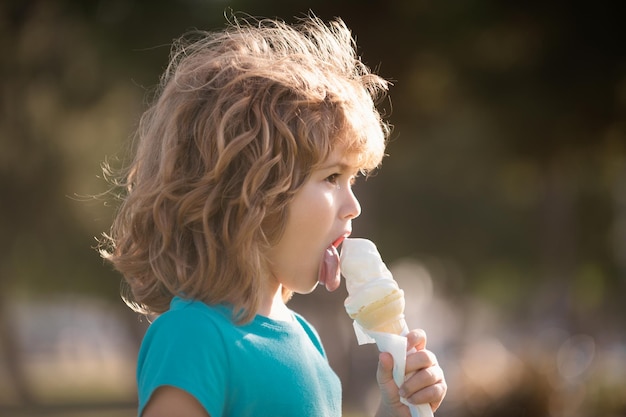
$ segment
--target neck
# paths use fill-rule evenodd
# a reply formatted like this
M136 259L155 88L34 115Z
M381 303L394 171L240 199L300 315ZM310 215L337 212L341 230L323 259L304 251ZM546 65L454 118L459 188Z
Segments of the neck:
M271 286L266 292L259 309L258 314L275 320L290 321L294 318L282 299L282 285L278 284L279 285Z

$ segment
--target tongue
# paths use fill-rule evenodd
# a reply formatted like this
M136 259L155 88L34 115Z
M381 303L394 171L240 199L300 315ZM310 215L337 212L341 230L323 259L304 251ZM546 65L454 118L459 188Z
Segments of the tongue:
M334 291L339 287L340 283L339 254L335 246L331 245L326 250L324 253L323 259L321 263L318 277L318 281L325 286L328 291Z

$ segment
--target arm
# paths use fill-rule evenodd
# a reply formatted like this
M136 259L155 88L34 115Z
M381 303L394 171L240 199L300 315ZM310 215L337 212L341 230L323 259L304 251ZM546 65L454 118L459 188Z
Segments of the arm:
M142 414L142 417L210 417L209 415L196 399L188 393L180 389L169 386L164 386L157 389L151 397Z
M447 388L443 371L437 362L436 356L431 352L425 349L426 345L426 334L421 330L413 330L407 336L407 350L415 349L415 352L408 354L406 364L406 374L408 378L399 390L392 377L393 359L389 353L380 353L377 374L377 379L381 394L381 401L376 417L410 417L410 410L399 401L401 395L414 404L430 404L434 412L439 407L445 396Z

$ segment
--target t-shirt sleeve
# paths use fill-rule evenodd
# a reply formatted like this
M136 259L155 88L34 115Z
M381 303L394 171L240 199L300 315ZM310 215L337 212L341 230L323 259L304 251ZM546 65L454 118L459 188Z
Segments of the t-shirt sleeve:
M158 387L171 386L183 390L195 397L212 417L220 417L223 413L227 372L227 359L222 340L216 326L206 318L183 309L169 312L157 318L150 326L142 343L138 358L137 373L139 404L138 415L140 416L153 393Z

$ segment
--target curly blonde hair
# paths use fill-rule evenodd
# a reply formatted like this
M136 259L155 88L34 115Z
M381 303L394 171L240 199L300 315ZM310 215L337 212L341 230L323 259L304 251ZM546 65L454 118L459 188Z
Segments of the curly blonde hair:
M195 32L174 42L170 63L161 79L155 101L142 117L137 131L135 157L119 180L127 190L101 253L125 278L133 296L124 299L134 310L148 315L166 312L174 295L197 299L209 304L230 303L239 322L250 321L258 309L262 285L260 275L269 270L265 253L282 236L289 203L313 170L338 146L358 156L361 170L366 173L381 164L390 126L383 121L374 104L387 93L387 82L370 71L356 54L355 43L349 30L339 18L326 25L313 15L291 25L275 20L233 20L220 32Z

